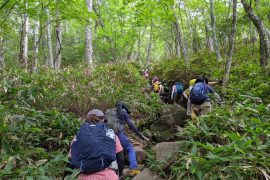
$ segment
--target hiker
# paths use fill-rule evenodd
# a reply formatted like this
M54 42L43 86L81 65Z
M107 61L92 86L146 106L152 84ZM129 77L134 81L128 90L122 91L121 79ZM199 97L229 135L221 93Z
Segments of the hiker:
M188 88L183 92L183 96L187 99L189 99L189 95L192 88L196 81L196 79L191 79L193 80L190 80L189 84L189 88Z
M180 104L180 102L184 99L182 99L183 97L182 96L184 89L183 83L181 82L175 82L172 88L171 97L172 100L174 104Z
M158 80L160 79L156 76L154 76L152 80L152 89L154 92L159 94L160 96L164 91L164 89L160 81Z
M191 108L192 109L187 111L191 111L196 115L205 115L211 112L212 110L212 106L210 102L210 97L209 99L208 93L213 93L215 98L217 99L217 101L223 104L221 97L216 93L212 87L208 85L208 79L206 78L202 78L204 79L198 79L196 80L194 85L190 91L189 99L191 105L187 108Z
M163 91L160 95L160 98L162 102L168 104L172 104L173 100L172 102L171 95L171 93L169 88L167 87L169 86L165 86L163 87Z
M149 141L149 139L143 135L142 134L136 127L131 120L129 114L131 113L128 108L123 102L119 101L116 105L117 112L117 116L119 120L119 122L122 126L122 127L117 134L118 137L124 150L124 151L128 153L129 163L130 161L129 168L131 169L130 174L130 176L135 176L141 172L136 168L138 168L135 150L134 149L132 144L126 135L124 131L124 125L127 123L129 127L132 131L136 133L136 135L142 139L143 140Z
M86 120L80 128L77 134L72 141L69 156L71 160L70 167L80 169L81 173L77 176L79 180L97 180L118 180L122 173L124 166L124 160L123 149L119 140L115 133L112 129L109 129L104 121L104 114L100 109L95 109L88 112Z
M147 69L145 69L143 73L143 75L147 80L149 77L149 70Z
M190 80L189 84L189 88L188 88L183 92L183 96L186 100L187 101L186 105L187 109L187 115L190 116L192 112L191 111L191 105L189 97L190 93L191 90L196 81L196 79L191 79L193 80Z

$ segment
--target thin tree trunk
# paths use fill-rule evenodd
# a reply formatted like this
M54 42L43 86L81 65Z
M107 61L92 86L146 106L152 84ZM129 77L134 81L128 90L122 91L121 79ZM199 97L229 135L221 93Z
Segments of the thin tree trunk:
M167 56L167 52L166 41L164 39L163 46L163 53L164 51L163 59L168 59Z
M57 14L57 20L58 20L56 28L56 52L55 69L58 70L59 70L61 66L62 58L62 51L61 53L62 47L62 24L60 18L60 10L59 8L61 7L58 7Z
M174 21L176 31L176 35L178 42L179 45L183 56L184 57L184 61L187 66L189 66L189 62L187 50L185 44L183 40L182 31L180 27L179 23L175 15L174 14L175 18L175 23Z
M25 15L24 13L23 22L21 36L20 49L19 60L23 68L24 67L27 71L28 65L28 42L29 26L29 20L27 12ZM27 3L26 6L27 8Z
M228 45L227 47L227 38L229 35L228 36L229 32L229 25L227 22L225 26L225 31L223 31L223 50L225 55L226 55L227 49L228 46L229 46L230 41L229 43L228 41ZM229 20L229 18L231 10L231 0L229 0L228 3L228 10L226 16L225 14L226 18L226 22L230 21ZM227 6L227 1L225 0L224 3L225 1L225 6ZM225 59L227 58L225 57L224 57Z
M230 72L232 61L233 54L234 50L235 38L236 29L237 19L237 0L233 0L233 13L232 24L232 28L229 41L229 50L228 57L225 69L224 78L223 76L222 92L224 93L226 89L229 79Z
M4 57L4 40L3 36L0 36L0 69L4 69L5 68Z
M269 39L267 34L266 29L262 20L263 19L260 19L246 0L241 0L241 2L245 10L245 11L255 26L259 34L260 42L260 64L262 69L267 70L268 68L270 55L269 54L269 47L270 47L269 43Z
M146 66L150 65L149 64L150 55L152 44L152 32L153 24L151 23L150 35L148 44L147 53L146 62Z
M214 7L213 0L210 0L210 16L211 20L212 32L214 47L214 48L218 62L219 61L223 58L221 58L219 46L216 34L216 25L214 13Z
M189 51L190 49L189 53L192 54L193 54L193 49L194 51L193 44L193 38L194 40L193 34L193 30L191 26L191 20L192 22L190 15L191 14L187 12L186 5L184 9L185 11L187 22L187 26L188 24L190 39L189 37L190 41Z
M89 23L86 27L86 50L85 48L86 56L86 60L89 66L93 66L93 55L92 38L92 21L93 20L89 19ZM93 10L93 4L92 0L86 0L87 9L90 14Z
M181 59L181 51L180 46L178 42L178 38L176 36L175 38L175 43L176 57L180 59ZM176 34L176 33L175 32L175 34Z
M54 68L54 64L53 55L52 46L51 31L51 24L50 13L49 9L46 9L47 15L47 38L48 54L48 61L47 63L48 67L53 68Z
M249 29L250 29L250 34L251 48L250 46L252 53L252 55L254 55L255 49L255 44L257 40L256 34L256 30L253 28L256 28L252 25L254 24L248 23L251 25ZM248 38L246 38L246 42L248 42Z
M137 61L140 62L141 50L141 27L139 27L138 30L138 41L137 52L138 50L137 57Z
M32 67L32 71L35 72L37 71L38 57L39 44L40 38L39 33L40 25L39 21L37 21L35 22L34 37L34 47L33 58Z
M211 28L205 15L204 10L201 11L201 12L203 16L205 24L205 31L206 35L205 33L206 37L206 44L205 42L206 47L210 53L214 52L213 43L213 41L211 33Z
M206 35L206 46L208 50L210 53L214 52L213 44L213 40L211 34L211 29L209 23L208 25L206 21L205 23L205 27Z
M202 48L201 43L202 45L201 40L198 33L197 28L195 25L193 31L194 32L193 41L193 48L195 53L199 53L197 52Z

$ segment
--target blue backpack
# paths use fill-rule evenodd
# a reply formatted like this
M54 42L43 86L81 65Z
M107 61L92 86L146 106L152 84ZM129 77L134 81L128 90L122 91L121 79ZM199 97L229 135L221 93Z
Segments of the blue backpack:
M176 89L176 93L180 95L183 93L184 89L183 83L179 82L177 82L175 83Z
M108 129L106 123L102 122L96 124L92 124L85 122L80 128L78 132L75 140L71 146L71 163L74 167L79 169L83 173L88 174L102 170L110 166L112 162L116 160L115 141L115 135L113 129Z
M207 92L206 85L203 83L196 83L191 90L190 95L190 99L191 103L199 105L203 103L207 100Z

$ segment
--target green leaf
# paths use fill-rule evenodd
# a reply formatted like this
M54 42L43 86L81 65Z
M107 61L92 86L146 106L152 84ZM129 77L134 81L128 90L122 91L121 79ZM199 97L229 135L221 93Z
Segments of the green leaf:
M11 152L11 148L8 141L3 137L2 139L1 152L2 153L10 154L9 153Z
M74 170L72 174L66 177L66 180L72 180L77 177L77 175L81 174L80 173L80 170L78 169L76 170Z
M8 160L8 162L4 169L2 170L3 174L10 174L12 169L15 164L15 158L14 157L10 157Z
M47 159L43 159L41 160L40 160L35 163L37 167L43 164L48 161Z
M191 154L194 155L197 153L197 144L194 144L191 151Z

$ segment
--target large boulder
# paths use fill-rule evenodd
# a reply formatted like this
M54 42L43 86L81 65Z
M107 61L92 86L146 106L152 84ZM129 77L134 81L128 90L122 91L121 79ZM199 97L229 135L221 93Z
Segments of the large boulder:
M175 159L175 157L179 148L183 142L179 141L175 141L177 142L164 142L156 144L154 148L153 149L155 153L156 157L156 159L160 164L162 168L163 169L164 169L170 165Z
M144 164L144 162L146 159L146 153L142 146L138 146L134 145L133 148L134 146L134 152L135 150L136 157L138 164ZM124 156L126 164L129 164L129 160L128 153L124 151Z
M133 180L162 180L161 178L156 175L147 168L145 168L142 172L133 178Z
M177 105L168 105L160 112L158 113L160 114L159 118L152 123L150 127L150 129L153 134L153 135L158 142L161 142L173 140L175 135L177 126L184 126L186 122L186 121L189 117L186 114L186 109L181 106Z
M136 157L138 164L143 164L144 160L145 162L146 157L146 153L145 152L141 147L137 146L135 147L134 148L134 149L136 153Z

